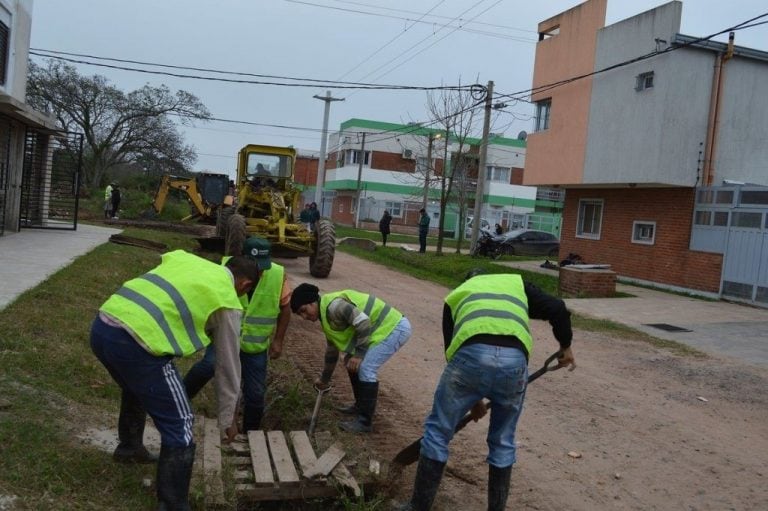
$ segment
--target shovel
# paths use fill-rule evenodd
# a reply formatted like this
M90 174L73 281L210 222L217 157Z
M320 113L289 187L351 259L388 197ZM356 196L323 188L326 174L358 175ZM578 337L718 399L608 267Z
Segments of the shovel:
M309 436L312 436L314 433L320 408L322 396L331 390L332 386L330 386L325 389L321 389L314 385L313 387L317 393L317 396L310 422L307 432Z
M399 452L394 458L392 462L395 465L406 466L418 461L420 453L421 441L423 437L420 437L419 439L410 444ZM543 366L535 372L529 375L527 383L529 384L547 372L556 369L552 365L558 359L560 352L558 351L547 358ZM472 419L471 413L467 413L457 424L454 431L456 433L465 427ZM490 408L491 402L485 403L486 410Z

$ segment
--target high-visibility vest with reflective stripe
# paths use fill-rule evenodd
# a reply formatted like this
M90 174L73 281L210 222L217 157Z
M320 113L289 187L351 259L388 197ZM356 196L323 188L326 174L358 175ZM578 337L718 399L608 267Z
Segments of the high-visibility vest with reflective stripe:
M445 302L450 308L454 322L453 337L446 353L446 359L450 360L463 343L468 339L479 334L515 336L521 341L530 355L533 342L529 327L528 304L523 282L519 275L510 274L478 275L465 282L446 296Z
M155 356L187 356L210 344L211 340L205 332L205 325L210 315L221 308L242 310L232 279L231 273L224 267L184 251L178 250L163 254L161 264L146 274L128 281L101 306L100 310L117 319L132 331Z
M372 328L369 345L373 346L379 343L389 336L403 317L399 311L374 296L352 290L345 290L323 295L320 301L321 323L326 339L343 352L353 353L355 347L353 342L355 331L354 326L350 326L341 331L333 329L327 319L327 308L335 298L343 298L354 304L357 309L369 316Z
M246 295L245 311L242 326L240 347L243 352L253 354L262 352L269 347L272 335L275 330L280 309L280 304L285 272L284 267L273 262L270 269L262 272L258 284L249 301Z

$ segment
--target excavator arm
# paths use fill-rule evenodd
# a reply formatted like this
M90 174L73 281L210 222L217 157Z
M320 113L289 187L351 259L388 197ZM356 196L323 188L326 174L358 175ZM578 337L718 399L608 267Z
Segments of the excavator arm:
M175 189L184 192L194 209L194 213L181 220L187 220L202 216L210 216L213 208L204 204L198 187L196 178L192 177L191 178L168 175L164 175L159 185L153 201L152 206L157 214L161 213L165 205L168 194L171 189Z

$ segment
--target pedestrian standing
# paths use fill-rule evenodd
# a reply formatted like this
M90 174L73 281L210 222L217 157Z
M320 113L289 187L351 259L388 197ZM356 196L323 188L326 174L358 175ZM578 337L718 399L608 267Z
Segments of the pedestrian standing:
M117 183L113 183L111 194L111 218L117 219L121 200L121 192L119 187Z
M320 220L321 216L317 205L315 201L310 204L310 221L311 231L315 231L317 223Z
M260 429L265 407L266 382L268 359L278 359L282 352L283 342L290 318L290 288L287 281L284 267L272 261L270 257L271 245L269 241L263 238L252 236L244 242L243 255L251 258L257 263L259 270L259 280L252 292L241 296L240 301L244 309L243 319L240 334L240 351L239 355L242 375L243 419L242 432ZM190 368L184 379L184 386L191 401L214 376L216 368L215 351L210 345L206 350L204 357Z
M390 214L388 210L384 210L383 215L379 223L379 229L381 233L382 237L382 245L386 247L387 238L390 233L390 224L392 220L392 216Z
M119 444L113 455L118 462L158 462L156 482L159 509L189 510L188 494L195 449L193 434L193 412L172 358L189 356L212 343L216 349L217 369L216 373L219 428L229 442L237 433L234 421L240 383L240 367L237 358L242 309L238 296L250 291L258 279L258 268L255 262L243 256L233 257L223 266L178 249L163 255L160 265L141 276L128 281L102 305L92 325L90 339L91 349L121 388L121 403L118 424ZM147 412L151 416L162 439L159 459L152 456L143 445L143 435Z
M461 418L470 410L476 421L486 413L484 398L489 399L491 414L487 439L489 453L486 459L489 465L488 486L488 511L501 511L505 509L509 491L512 466L515 461L515 431L522 408L527 382L527 364L533 345L529 324L529 318L549 320L554 336L560 345L557 368L568 366L575 367L571 346L572 335L570 315L562 300L548 295L515 274L482 275L482 270L472 270L462 284L446 295L443 313L443 334L447 365L442 374L435 393L432 410L426 420L412 497L405 509L422 511L431 509L448 457L448 445Z
M328 293L321 297L318 287L304 282L294 289L291 299L291 310L309 322L320 320L327 342L322 373L315 383L318 389L327 389L338 360L340 352L344 352L344 364L351 382L355 399L355 404L339 410L344 413L357 416L354 420L341 422L339 426L343 431L365 433L372 431L372 420L376 408L379 388L378 371L411 337L411 325L407 318L393 307L372 295L353 290L346 290Z
M312 231L312 212L309 203L306 203L303 209L300 214L299 221L305 226L308 231Z
M420 211L419 228L419 240L420 246L419 253L426 253L427 236L429 231L430 218L423 207Z
M104 219L111 218L112 214L112 193L114 182L110 182L107 186L104 193L104 207L103 205L104 213Z

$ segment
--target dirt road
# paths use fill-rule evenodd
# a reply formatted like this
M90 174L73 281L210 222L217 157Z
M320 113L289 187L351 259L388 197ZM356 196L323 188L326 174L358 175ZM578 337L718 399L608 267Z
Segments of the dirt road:
M765 461L768 445L768 371L715 358L681 357L643 343L575 330L574 351L578 366L575 372L559 371L545 375L529 387L524 411L517 433L518 452L508 509L573 510L761 510L768 509L768 472ZM309 277L306 259L283 260L293 284L313 281L323 292L352 288L375 294L408 315L415 333L406 346L380 371L381 395L370 446L384 461L420 435L422 423L431 406L433 392L444 365L440 320L446 288L400 274L339 252L329 279L319 280ZM470 425L453 439L448 467L434 508L440 510L484 510L486 505L486 419ZM321 372L324 341L319 325L293 317L285 351L310 378ZM529 367L536 369L557 346L547 323L533 321L535 348ZM335 396L344 401L352 394L342 367L334 373ZM401 496L410 495L415 466L403 473ZM580 458L569 457L569 451L581 454Z

